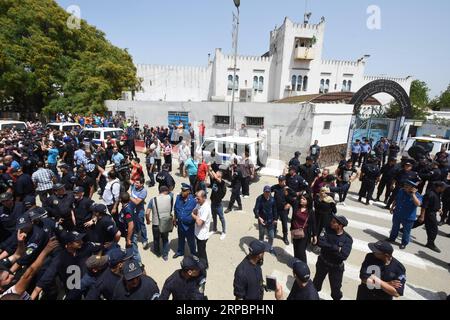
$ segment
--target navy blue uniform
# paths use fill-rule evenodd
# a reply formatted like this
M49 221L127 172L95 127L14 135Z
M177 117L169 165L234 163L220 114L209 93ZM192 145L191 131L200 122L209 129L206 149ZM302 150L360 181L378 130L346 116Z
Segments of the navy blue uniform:
M162 170L164 171L159 172L156 177L156 181L158 182L160 188L163 186L165 186L169 188L169 190L173 190L175 186L175 182L173 178L170 174L169 172Z
M112 300L113 296L114 290L121 278L121 275L116 274L112 272L110 268L106 269L96 280L95 285L91 286L88 292L85 297L86 300Z
M128 291L124 282L126 280L120 280L117 284L114 291L112 300L157 300L159 296L159 289L156 282L151 278L147 276L143 275L140 277L141 283L135 290L131 292Z
M326 228L320 235L318 240L318 244L321 249L321 253L317 261L316 268L316 274L313 282L316 289L320 292L322 287L323 281L328 274L329 278L331 290L331 297L335 300L340 300L343 296L341 291L342 281L344 270L344 262L350 254L353 241L350 235L345 232L338 236L335 231L330 228Z
M16 236L16 224L19 217L26 211L25 208L21 202L16 202L12 208L9 208L4 206L0 206L0 228L1 226L0 233L0 242L2 242L9 238L12 235Z
M94 202L94 201L86 197L84 197L78 201L76 199L73 205L73 209L76 223L75 224L75 230L79 232L84 232L85 230L84 224L90 220L91 220L92 216L92 211L91 213L90 208Z
M239 299L248 300L263 300L264 292L264 284L263 279L262 270L260 265L253 265L247 256L237 267L235 271L233 284L234 288L234 296Z
M62 226L67 230L73 230L74 226L72 219L72 213L73 205L75 201L74 195L72 193L68 193L60 197L53 195L46 199L43 205L43 208L48 211L50 217L52 217L56 220L63 219Z
M372 252L366 255L361 267L360 274L360 280L366 280L371 276L375 269L377 269L381 272L379 274L375 273L375 275L383 281L388 282L396 280L401 282L402 286L396 290L400 296L403 296L406 280L406 271L404 266L397 260L393 258L389 265L385 265L384 261L378 260ZM367 284L361 283L358 288L357 296L357 300L393 300L392 296L386 293L381 289L373 288L369 288Z
M165 282L159 300L168 300L171 295L173 300L205 300L204 289L206 281L205 275L201 275L200 277L196 278L187 279L182 276L182 270L176 270Z
M311 280L310 279L305 287L299 287L299 286L295 280L294 282L288 297L287 300L319 300L319 296L318 293Z

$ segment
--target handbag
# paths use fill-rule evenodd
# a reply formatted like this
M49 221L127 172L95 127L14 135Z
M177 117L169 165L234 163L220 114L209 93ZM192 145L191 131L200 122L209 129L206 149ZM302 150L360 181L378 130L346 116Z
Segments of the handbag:
M163 217L160 216L157 202L157 198L155 196L154 201L159 222L158 228L160 233L168 233L172 232L174 227L173 222L173 214L171 213L170 212L169 216ZM171 200L171 209L172 211L173 203L173 197Z
M305 238L305 231L304 229L307 223L309 218L309 213L307 217L303 226L297 229L295 229L291 230L291 235L292 239L296 240Z

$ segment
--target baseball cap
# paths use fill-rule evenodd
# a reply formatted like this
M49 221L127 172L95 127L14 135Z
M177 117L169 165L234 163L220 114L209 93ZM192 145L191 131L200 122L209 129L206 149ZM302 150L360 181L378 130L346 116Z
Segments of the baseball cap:
M184 257L181 263L181 266L183 270L204 270L205 268L201 261L200 261L198 257L194 256L186 256L188 257Z
M47 216L47 212L44 208L38 207L39 208L35 208L29 211L29 214L28 212L31 221L33 221L40 218L45 216L46 214Z
M263 192L271 192L271 187L267 185L265 187L264 185Z
M125 261L123 268L123 275L125 279L127 281L138 277L142 275L143 273L142 267L140 266L139 262L133 259L132 259Z
M294 155L296 156L294 157L298 157L302 154L301 153L300 151L296 151Z
M267 251L267 247L265 243L261 241L257 240L254 240L250 243L249 248L249 254L255 256Z
M280 175L278 178L279 181L285 181L286 179L287 178L283 175Z
M107 209L106 205L102 204L94 204L92 207L92 211L95 212L103 214L107 214L108 213L108 209Z
M53 185L53 190L56 191L61 189L65 187L64 184L60 183L57 183Z
M410 186L416 188L418 187L418 183L415 182L410 180L404 180L403 183L404 186Z
M24 214L23 216L18 219L16 226L16 230L20 230L25 228L28 227L32 226L32 223L29 215L28 214Z
M306 159L306 161L311 161L314 159L310 156L307 156Z
M13 194L9 192L5 192L5 193L0 194L0 202L5 201L12 200L13 198Z
M133 254L131 250L129 251L120 248L116 248L114 249L109 251L107 254L109 258L109 265L113 267L117 265L117 264L121 262L129 259L133 257Z
M392 255L393 251L393 248L391 244L385 241L379 241L375 243L369 243L368 246L370 250L374 253L379 253Z
M181 186L181 190L184 191L191 190L191 189L190 185L186 184L187 183L182 183Z
M36 205L36 197L32 195L28 195L24 197L23 203L25 207L30 207Z
M450 186L443 181L435 181L433 184L433 186L437 188L442 187L447 188Z
M86 234L77 232L78 231L72 231L70 232L66 232L66 233L62 235L62 238L66 244L77 241L83 240Z
M107 255L99 256L101 255L91 255L86 261L86 267L89 269L97 269L101 270L107 267L109 259Z
M300 260L296 260L293 265L293 271L298 278L304 283L308 281L310 278L310 274L311 276L310 270L307 264Z
M84 193L84 188L80 186L76 186L73 191L75 193Z
M343 216L341 216L333 214L333 218L340 224L345 227L348 225L348 220Z

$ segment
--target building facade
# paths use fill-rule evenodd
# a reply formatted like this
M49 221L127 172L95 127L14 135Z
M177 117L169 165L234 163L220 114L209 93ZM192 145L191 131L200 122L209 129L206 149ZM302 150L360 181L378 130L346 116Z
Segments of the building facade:
M282 25L270 32L269 51L261 56L244 56L240 54L237 58L236 79L233 78L234 70L234 56L223 53L221 49L216 49L214 58L204 67L163 66L151 65L137 65L137 72L142 81L142 91L135 93L135 100L142 101L216 101L231 102L233 90L235 90L235 100L242 102L271 102L294 96L333 92L356 92L367 83L379 79L389 79L398 83L409 93L412 77L401 78L365 75L365 67L369 57L365 55L356 61L323 60L322 55L326 23L324 18L317 24L297 24L286 17ZM379 94L376 98L385 105L393 99L385 94Z

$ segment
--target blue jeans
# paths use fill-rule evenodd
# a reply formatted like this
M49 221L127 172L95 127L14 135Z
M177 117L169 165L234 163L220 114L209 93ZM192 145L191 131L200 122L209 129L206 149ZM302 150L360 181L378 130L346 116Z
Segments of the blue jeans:
M222 227L222 231L225 235L226 231L226 224L224 216L223 207L222 203L216 203L218 204L212 203L211 204L211 208L213 220L213 230L214 232L217 231L217 217L218 215L221 222Z
M268 241L271 251L273 248L273 243L275 234L274 225L272 224L268 225L270 226L265 225L267 226L262 225L258 220L259 230L259 239L260 241L264 241L264 240L265 231L267 230L269 241Z
M131 239L132 245L131 249L133 253L133 259L134 259L140 263L141 263L141 258L138 247L138 236L136 232L134 232Z
M405 246L409 244L410 240L410 236L411 230L414 224L414 221L403 220L399 218L394 215L392 220L393 224L392 229L390 235L390 240L395 241L399 233L400 225L400 224L403 225L403 229L402 240L401 244Z
M197 255L196 248L194 229L194 225L190 226L188 230L184 230L183 226L179 223L177 230L178 228L178 245L177 254L183 256L184 254L185 244L186 238L188 243L188 245L192 256L193 255Z
M136 231L137 235L141 237L141 241L144 245L148 243L147 231L145 221L145 210L143 209L138 212L137 213L137 222Z

